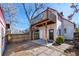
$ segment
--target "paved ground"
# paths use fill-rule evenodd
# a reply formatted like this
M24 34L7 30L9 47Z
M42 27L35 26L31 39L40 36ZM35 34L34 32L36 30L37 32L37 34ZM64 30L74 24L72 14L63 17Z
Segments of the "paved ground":
M64 56L65 54L61 51L63 50L65 49L60 50L62 49L59 48L63 48L66 46L64 45L61 46L63 47L58 48L58 46L52 46L48 47L37 44L33 42L22 42L20 43L14 43L16 44L12 43L14 44L9 44L7 47L6 51L4 55L7 56ZM69 46L68 44L67 46Z

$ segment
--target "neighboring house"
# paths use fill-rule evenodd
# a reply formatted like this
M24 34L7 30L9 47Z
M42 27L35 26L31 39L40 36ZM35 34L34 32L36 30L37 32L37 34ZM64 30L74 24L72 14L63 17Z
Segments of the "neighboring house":
M37 31L39 36L38 37L39 39L43 39L48 41L49 40L56 40L57 37L62 35L62 37L63 35L65 39L69 40L73 40L74 36L75 26L75 24L68 20L64 18L62 11L61 13L58 13L58 11L51 8L47 8L47 9L39 14L33 18L31 24L32 22L32 27L31 25L32 29L32 39L35 39L34 33L35 34Z
M0 9L0 55L2 55L4 51L5 47L5 39L6 27L6 23L4 19L3 14L1 8Z

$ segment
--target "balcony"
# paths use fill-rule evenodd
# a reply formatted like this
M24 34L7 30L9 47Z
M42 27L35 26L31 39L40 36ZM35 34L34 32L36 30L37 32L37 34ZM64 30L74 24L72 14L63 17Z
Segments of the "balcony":
M52 13L53 11L50 10L50 9L46 9L46 10L39 14L37 16L32 19L31 23L33 25L37 23L38 23L46 20L48 20L49 22L48 22L50 24L52 20L52 23L55 23L56 22L56 15L54 13ZM49 20L50 20L50 21Z

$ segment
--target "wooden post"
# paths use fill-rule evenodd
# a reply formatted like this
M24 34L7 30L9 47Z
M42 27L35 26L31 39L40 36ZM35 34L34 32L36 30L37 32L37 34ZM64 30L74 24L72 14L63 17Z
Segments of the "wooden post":
M47 23L45 23L45 33L46 45L48 43L47 34Z
M30 40L32 40L32 26L30 29Z
M34 29L33 31L33 41L34 39Z

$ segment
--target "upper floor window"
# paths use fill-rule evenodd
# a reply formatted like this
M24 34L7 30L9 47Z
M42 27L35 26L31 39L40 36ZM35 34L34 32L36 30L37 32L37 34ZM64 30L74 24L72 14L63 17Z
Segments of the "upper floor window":
M59 29L59 34L61 37L61 29Z
M64 29L64 33L67 33L67 29L65 27Z

